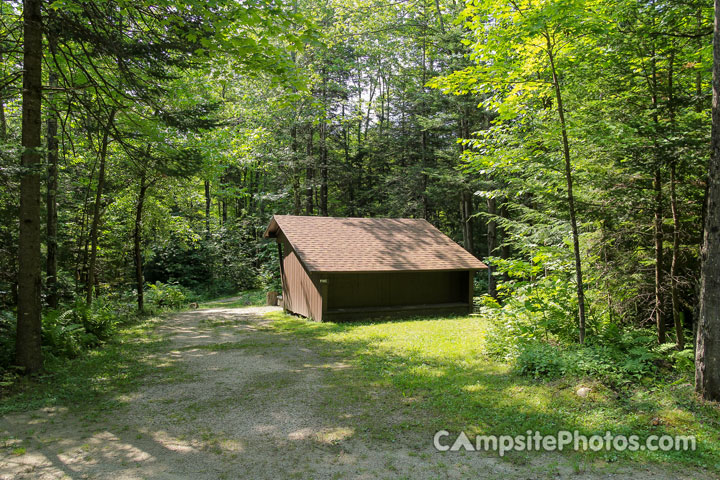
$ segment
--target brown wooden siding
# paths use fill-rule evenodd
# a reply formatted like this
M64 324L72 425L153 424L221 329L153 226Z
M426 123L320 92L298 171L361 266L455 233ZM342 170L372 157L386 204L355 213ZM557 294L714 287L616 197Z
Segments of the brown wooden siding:
M317 287L302 265L297 256L287 241L280 237L277 241L281 242L283 253L282 285L283 291L283 303L285 310L293 312L318 321L322 321L322 299Z
M470 273L466 271L439 271L437 272L396 272L324 274L328 281L328 299L327 310L351 308L364 308L459 303L470 304L469 291Z
M443 304L436 304L409 306L388 307L380 308L354 308L330 310L323 314L323 321L339 321L354 320L358 319L363 320L378 318L395 317L393 318L407 317L451 315L466 315L472 312L466 303L445 303Z

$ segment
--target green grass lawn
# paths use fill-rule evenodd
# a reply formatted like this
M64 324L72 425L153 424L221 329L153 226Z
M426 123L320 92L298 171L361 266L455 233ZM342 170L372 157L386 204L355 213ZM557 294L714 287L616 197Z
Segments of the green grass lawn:
M165 358L152 356L166 346L166 341L154 332L159 319L155 317L147 317L141 320L122 326L110 341L99 348L83 352L75 359L45 357L45 372L33 378L22 378L0 397L0 414L54 406L66 406L80 410L86 415L93 415L102 410L106 410L120 403L123 394L135 390L143 378L152 375L168 379L178 372L173 363Z
M413 399L414 408L425 410L423 421L414 427L430 431L445 429L456 433L462 430L469 434L521 435L530 430L552 435L560 430L577 430L583 435L604 434L607 430L614 434L637 435L643 440L650 435L696 435L698 449L694 452L588 452L586 456L600 462L627 460L657 461L675 464L694 465L720 471L720 411L716 407L698 402L689 383L664 384L659 380L618 392L588 378L565 378L551 382L535 380L515 374L509 366L489 358L484 351L483 340L487 325L484 319L477 317L392 321L379 321L372 323L316 323L280 313L272 313L273 327L277 332L298 336L311 343L314 350L330 357L340 357L354 368L343 370L338 380L357 396L364 390L391 389L400 397ZM582 386L591 387L591 393L584 399L575 392Z

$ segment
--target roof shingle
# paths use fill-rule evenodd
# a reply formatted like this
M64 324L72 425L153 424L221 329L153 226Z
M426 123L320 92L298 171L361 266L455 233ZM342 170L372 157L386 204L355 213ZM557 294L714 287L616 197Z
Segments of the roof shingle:
M274 215L265 233L266 238L275 237L280 229L309 272L378 272L385 271L474 270L488 267L424 219L360 218L350 218Z

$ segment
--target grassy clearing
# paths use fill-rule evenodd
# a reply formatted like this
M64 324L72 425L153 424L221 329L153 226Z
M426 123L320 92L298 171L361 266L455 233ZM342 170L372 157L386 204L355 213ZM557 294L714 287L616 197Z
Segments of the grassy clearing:
M0 398L0 414L31 410L46 407L63 406L80 410L87 415L118 406L123 403L122 395L136 389L140 379L148 375L157 375L166 380L178 372L178 368L164 357L152 355L160 351L168 342L154 332L158 319L154 317L144 319L137 323L123 326L109 342L100 348L83 352L75 360L46 358L45 373L37 377L22 379Z
M341 371L341 381L355 397L371 397L377 389L388 388L398 393L399 398L410 399L414 409L427 409L428 414L420 424L405 426L433 431L444 429L456 432L463 430L469 434L524 435L529 429L552 435L560 430L576 430L585 435L603 434L607 431L617 434L636 435L643 439L650 435L696 435L698 449L694 452L588 452L585 457L601 463L609 463L625 459L693 465L716 470L720 469L720 411L714 406L698 403L690 384L640 386L621 392L614 391L591 379L565 378L551 382L534 380L514 373L508 365L490 359L484 352L483 339L488 323L479 317L423 320L388 321L372 323L315 323L280 313L271 313L276 331L301 337L322 355L341 359L352 367ZM586 399L574 393L581 386L591 387L591 393ZM510 460L523 461L524 455L512 454Z
M199 303L199 308L240 308L250 306L264 306L266 303L266 294L265 290L255 289L238 293L238 294L230 297L226 297L215 300Z

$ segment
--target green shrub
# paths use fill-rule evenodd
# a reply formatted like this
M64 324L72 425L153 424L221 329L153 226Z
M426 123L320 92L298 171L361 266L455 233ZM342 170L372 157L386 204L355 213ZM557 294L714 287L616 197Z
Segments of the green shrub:
M180 285L174 284L164 284L161 282L157 282L154 284L150 284L146 294L146 299L150 305L163 309L176 309L188 305L188 298L184 290Z
M86 306L78 307L82 304L77 303L75 308L64 310L53 310L44 315L42 321L42 341L44 352L56 357L74 358L82 351L85 346L96 344L99 340L94 335L87 333L83 324L83 318L87 310Z
M98 297L90 307L81 300L77 300L72 306L46 312L42 320L43 349L45 353L57 357L72 358L78 355L83 350L97 346L109 340L116 332L121 319L126 317L120 316L125 310L125 304L114 302L104 297Z
M538 339L521 342L517 345L518 353L511 361L519 373L537 378L554 378L565 375L586 376L593 377L614 385L620 385L655 376L659 373L658 361L663 357L653 346L645 330L629 330L613 345L600 344L590 339L586 345L572 344L550 344Z
M515 360L515 365L516 369L519 373L537 378L554 378L564 375L568 370L567 360L560 350L555 346L542 342L531 342L524 345L520 352Z
M499 273L507 274L511 279L499 287L500 303L489 297L480 298L480 313L491 321L486 338L486 350L489 355L509 362L522 374L538 378L552 378L564 375L590 376L614 384L623 384L658 374L661 359L669 358L677 365L688 365L688 354L658 350L653 331L619 324L608 319L599 320L590 314L586 327L586 344L578 345L578 326L576 292L571 272L561 265L549 263L548 256L540 253L533 257L531 261L493 259Z
M112 337L116 332L121 318L116 304L101 296L93 303L91 308L85 310L83 320L83 325L87 333L94 335L100 341L106 341Z

